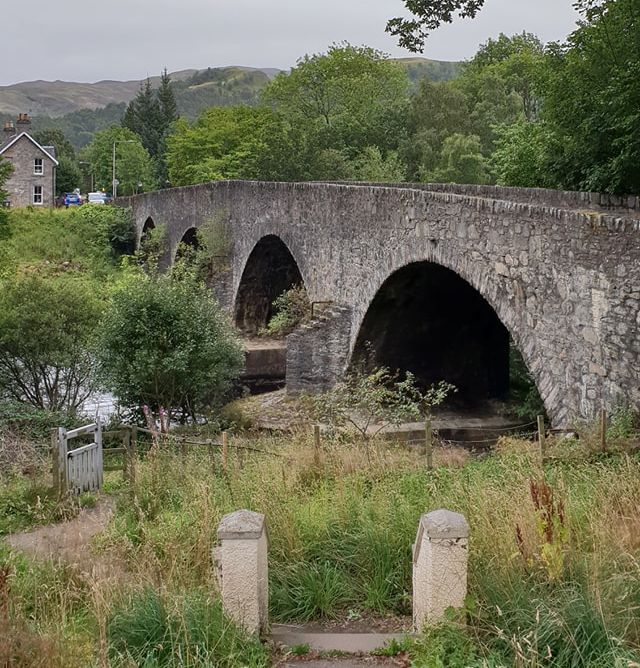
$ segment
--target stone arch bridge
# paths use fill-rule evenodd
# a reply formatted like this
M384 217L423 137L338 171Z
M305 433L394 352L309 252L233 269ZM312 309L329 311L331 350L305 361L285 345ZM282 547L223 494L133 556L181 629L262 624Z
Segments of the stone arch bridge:
M287 388L293 392L323 390L339 379L367 342L380 363L414 371L419 378L450 380L470 396L499 397L508 384L509 340L518 348L536 383L554 425L567 427L575 418L592 416L603 406L610 408L619 401L640 405L640 198L619 199L595 194L477 186L235 182L231 181L170 189L120 200L122 205L131 205L139 239L153 227L166 226L164 265L173 262L181 241L196 243L195 229L212 220L225 237L224 271L216 279L217 296L242 330L254 331L267 322L274 297L296 283L303 283L314 306L315 318L287 338Z

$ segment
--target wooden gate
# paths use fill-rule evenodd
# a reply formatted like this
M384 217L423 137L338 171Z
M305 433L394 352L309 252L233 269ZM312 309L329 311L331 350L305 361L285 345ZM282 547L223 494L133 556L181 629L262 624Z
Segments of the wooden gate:
M98 491L103 485L103 455L102 432L102 425L98 422L68 431L62 427L57 430L59 488L61 493L71 492L76 494L88 491ZM72 440L84 436L93 436L93 442L70 449L69 444Z

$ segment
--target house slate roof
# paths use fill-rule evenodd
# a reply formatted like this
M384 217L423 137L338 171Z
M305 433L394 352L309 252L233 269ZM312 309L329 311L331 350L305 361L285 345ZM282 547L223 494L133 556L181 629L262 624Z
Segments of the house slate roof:
M37 142L26 132L23 132L18 135L12 139L6 144L0 148L0 155L7 151L10 147L17 143L22 137L26 137L29 140L48 158L58 167L59 163L55 157L47 149L51 149L54 147L43 147ZM54 153L55 155L55 148Z

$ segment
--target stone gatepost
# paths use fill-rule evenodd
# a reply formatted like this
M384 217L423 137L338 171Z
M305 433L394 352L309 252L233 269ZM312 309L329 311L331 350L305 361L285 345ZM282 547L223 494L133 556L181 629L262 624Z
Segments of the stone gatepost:
M258 634L266 632L268 627L268 543L265 518L263 514L245 510L240 510L224 516L218 527L218 538L221 545L214 550L214 559L217 564L223 608L231 620L251 634Z
M427 625L433 625L443 621L445 612L449 607L458 608L463 607L467 591L467 574L469 527L464 515L441 509L421 516L416 542L413 547L413 615L414 629L419 632Z

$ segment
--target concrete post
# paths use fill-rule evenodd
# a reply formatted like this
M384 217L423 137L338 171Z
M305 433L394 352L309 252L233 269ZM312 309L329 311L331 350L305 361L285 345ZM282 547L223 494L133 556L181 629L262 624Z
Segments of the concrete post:
M223 607L230 619L251 634L259 634L267 631L268 623L268 545L265 515L247 510L240 510L224 516L218 527L218 538L221 546L214 551L214 559L217 563Z
M416 542L413 547L413 615L414 629L419 632L424 628L425 624L433 625L443 621L445 612L449 607L458 608L463 607L467 591L467 573L469 526L464 516L445 509L441 509L421 516Z

